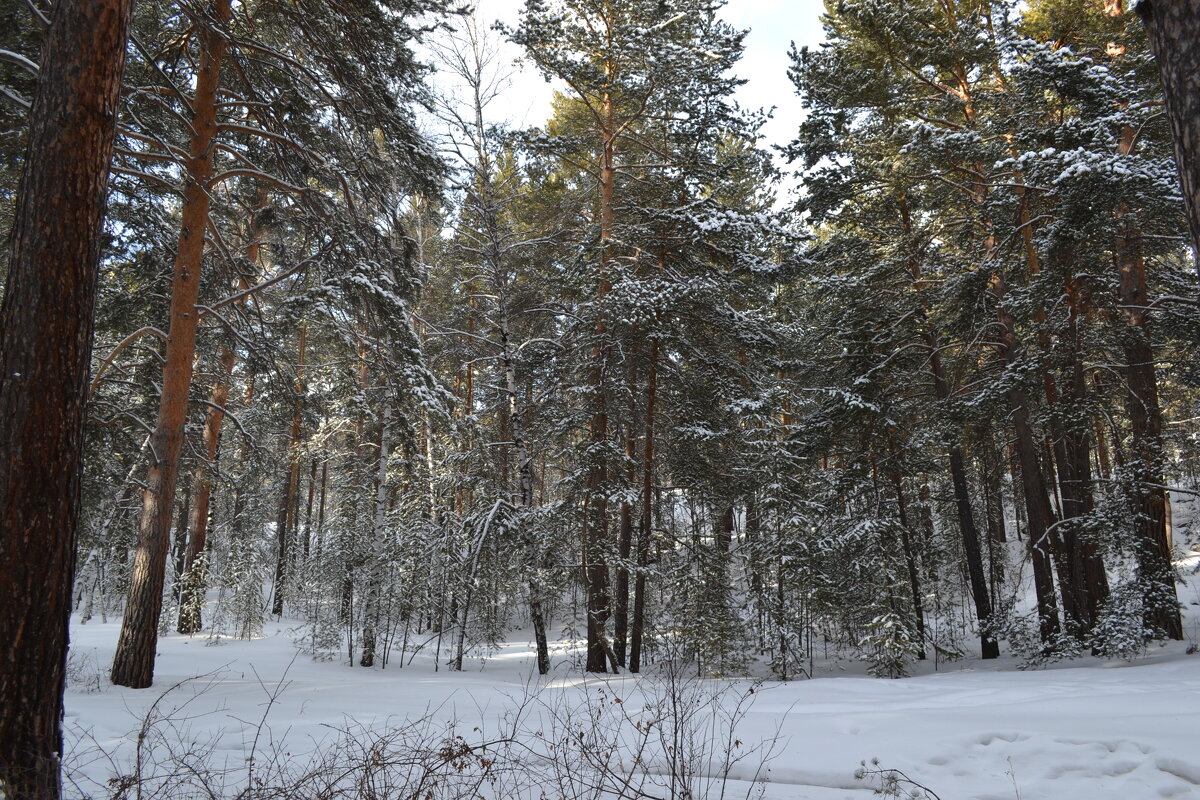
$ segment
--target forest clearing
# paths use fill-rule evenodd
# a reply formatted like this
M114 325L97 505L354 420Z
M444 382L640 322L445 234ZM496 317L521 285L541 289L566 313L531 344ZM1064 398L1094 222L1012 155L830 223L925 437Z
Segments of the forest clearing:
M873 798L894 769L937 794L923 794L915 784L895 787L925 797L1013 800L1188 798L1200 791L1200 762L1195 757L1196 709L1200 707L1200 656L1186 654L1184 644L1154 645L1135 659L1099 662L1087 657L1037 670L1018 671L1011 657L987 663L974 657L923 667L899 683L866 678L864 662L816 654L810 678L791 682L705 679L653 669L645 675L588 676L579 669L583 642L558 644L550 674L538 679L532 630L518 630L458 671L435 667L430 647L381 669L347 669L341 660L316 661L299 652L295 638L299 620L285 620L254 640L171 635L160 640L158 684L171 692L123 690L108 684L102 673L115 641L115 624L93 621L73 629L72 681L66 699L67 773L72 796L90 796L113 777L136 774L136 736L149 717L143 780L147 797L201 797L202 780L240 789L246 782L245 756L253 751L268 784L330 769L320 760L348 737L363 752L397 740L436 749L457 735L494 764L449 771L437 757L416 768L374 768L400 785L388 796L408 797L423 777L441 797L472 797L478 783L483 797L709 797L826 800ZM1200 636L1200 554L1179 565L1194 576L1181 590L1189 641ZM340 766L366 785L373 770L344 753ZM638 721L658 720L670 735L642 737ZM615 776L596 767L597 755L614 748ZM179 769L180 763L208 766L211 775ZM594 739L570 742L583 725ZM675 764L668 748L677 741L683 754ZM685 711L670 714L670 698L680 700ZM633 779L620 792L614 777Z

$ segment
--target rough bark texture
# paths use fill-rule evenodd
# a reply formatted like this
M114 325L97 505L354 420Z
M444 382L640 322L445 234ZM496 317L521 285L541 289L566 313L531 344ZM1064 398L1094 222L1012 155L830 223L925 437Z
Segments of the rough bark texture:
M125 613L111 674L113 684L146 689L152 683L171 517L185 426L199 312L196 308L210 204L208 182L213 172L213 143L216 132L216 97L227 41L209 22L199 19L201 50L193 105L192 136L186 167L187 180L181 214L182 227L174 265L169 325L159 409L152 444L152 462L147 478ZM210 5L212 18L223 23L230 19L230 0L214 0Z
M1140 248L1140 234L1130 208L1123 201L1117 207L1118 229L1114 250L1119 272L1119 290L1126 323L1124 340L1126 392L1126 405L1131 431L1130 473L1134 480L1130 498L1135 516L1139 578L1143 584L1146 624L1173 639L1183 639L1183 634L1166 527L1166 496L1162 472L1162 423L1150 330L1145 262Z
M1200 0L1140 0L1135 9L1145 25L1149 38L1150 47L1158 63L1174 140L1176 160L1187 210L1192 241L1196 253L1200 258Z
M0 656L0 794L15 800L39 800L59 797L60 726L76 533L79 517L82 432L91 346L99 241L131 0L58 0L44 45L38 91L31 110L30 135L15 214L8 284L0 314L0 486Z

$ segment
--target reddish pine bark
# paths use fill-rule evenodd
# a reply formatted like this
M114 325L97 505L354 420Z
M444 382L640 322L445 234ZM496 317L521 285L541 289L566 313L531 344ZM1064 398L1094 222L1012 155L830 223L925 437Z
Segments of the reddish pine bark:
M1143 583L1146 624L1179 641L1183 636L1166 526L1166 495L1162 470L1162 422L1150 328L1148 291L1145 263L1140 244L1140 233L1131 210L1124 201L1117 207L1118 229L1114 250L1119 274L1119 291L1126 323L1124 342L1125 357L1126 407L1131 429L1130 471L1134 478L1130 499L1136 518L1136 542L1139 577Z
M223 34L197 14L200 31L200 59L193 101L192 138L186 166L187 179L181 215L182 227L174 265L169 324L160 401L155 430L151 440L153 461L147 476L127 603L111 674L113 684L145 689L152 683L169 535L192 376L199 312L196 308L210 204L208 183L213 173L213 147L216 130L216 96L227 45ZM211 0L211 18L223 24L231 18L230 0Z
M61 717L76 533L79 519L83 426L94 312L99 242L131 5L131 0L57 0L42 53L38 91L31 108L29 140L15 212L7 287L0 313L0 477L0 705L0 794L15 800L45 800L60 797Z

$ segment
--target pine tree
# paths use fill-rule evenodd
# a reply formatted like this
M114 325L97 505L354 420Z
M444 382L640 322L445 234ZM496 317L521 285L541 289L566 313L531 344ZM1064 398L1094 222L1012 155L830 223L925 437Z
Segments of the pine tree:
M436 159L423 144L411 120L411 103L421 97L418 69L407 43L415 33L406 20L421 13L444 11L443 3L355 3L353 8L269 3L255 10L253 20L223 0L183 13L194 25L181 42L198 49L195 90L185 103L182 90L152 93L146 118L131 110L131 118L150 126L132 135L143 147L122 151L131 162L171 162L183 152L186 175L159 410L151 449L153 453L122 636L114 663L113 682L136 686L149 686L164 575L168 530L183 443L199 319L201 290L208 234L214 222L213 197L242 182L264 186L295 211L293 241L309 251L268 281L208 306L204 313L222 319L218 309L304 269L319 256L334 263L340 257L361 258L374 221L358 215L358 203L375 201L399 185L428 187L438 168ZM278 577L286 577L288 538L295 533L298 482L297 400L293 403L290 466L280 504ZM178 101L193 117L182 149L169 143L179 135L154 126L172 120L170 104ZM277 41L308 41L308 64L299 64L274 48ZM188 60L180 59L151 71L154 76L187 76ZM378 38L375 27L385 26L397 35ZM224 244L219 233L213 236L213 250L220 251ZM275 593L281 600L287 582L278 580ZM411 86L400 97L392 93L397 85ZM223 80L222 66L227 57L232 68ZM167 48L164 55L173 59L180 51ZM232 99L217 103L219 90ZM283 110L298 102L296 114Z
M107 177L132 4L121 0L76 3L64 0L53 7L40 60L37 90L30 109L29 141L13 221L10 256L0 320L0 415L6 447L0 462L0 566L4 599L0 627L6 645L0 673L0 792L14 800L45 800L60 797L61 720L80 495L84 413Z
M1200 100L1193 88L1189 89L1189 76L1194 76L1200 68L1200 48L1195 44L1200 37L1197 21L1200 17L1200 7L1194 2L1155 2L1141 0L1134 9L1147 28L1150 46L1159 66L1166 106L1171 123L1175 147L1175 157L1187 209L1194 253L1200 253L1200 126ZM1122 2L1113 3L1118 14L1121 10Z

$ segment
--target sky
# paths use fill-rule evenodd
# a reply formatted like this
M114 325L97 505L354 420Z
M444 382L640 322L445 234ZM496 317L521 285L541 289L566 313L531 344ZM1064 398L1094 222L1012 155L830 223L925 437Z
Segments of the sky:
M788 50L793 41L799 46L816 46L821 41L823 33L818 17L823 10L822 0L732 0L723 10L723 16L736 27L750 30L745 42L745 52L736 73L748 81L737 93L737 100L747 108L775 108L774 117L763 129L766 144L782 145L790 141L801 118L800 102L787 78ZM506 122L516 126L540 125L549 115L553 88L531 67L523 66L513 75L511 88L501 106ZM488 25L497 18L511 26L516 24L524 0L475 0L476 15ZM505 43L514 60L520 58L520 49Z

